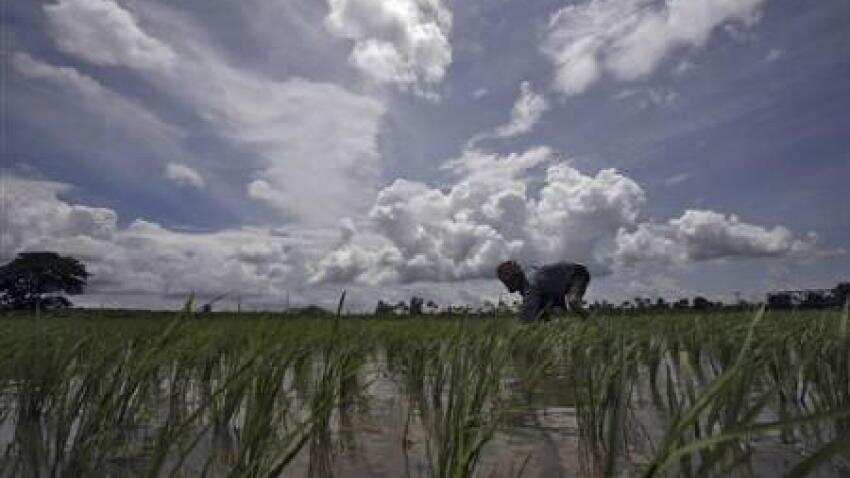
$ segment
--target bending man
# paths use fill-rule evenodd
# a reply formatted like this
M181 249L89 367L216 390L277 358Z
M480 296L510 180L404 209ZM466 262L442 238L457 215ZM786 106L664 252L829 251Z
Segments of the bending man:
M520 292L522 296L522 304L520 316L520 320L524 322L532 322L538 320L550 307L559 306L566 309L566 303L570 304L569 309L575 312L583 318L589 316L582 306L583 297L590 281L590 274L584 265L567 262L561 262L545 265L534 270L530 283L521 267L516 261L507 261L500 264L497 268L497 276L510 292Z

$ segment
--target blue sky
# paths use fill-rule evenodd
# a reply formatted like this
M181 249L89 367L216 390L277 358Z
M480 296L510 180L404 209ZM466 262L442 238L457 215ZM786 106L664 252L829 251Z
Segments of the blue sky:
M245 302L274 308L288 293L293 303L331 303L341 287L351 290L352 308L371 306L379 298L397 300L418 292L441 302L477 302L501 293L492 271L500 260L513 258L530 265L565 259L588 264L595 276L588 297L616 299L643 295L731 297L737 290L753 298L774 287L829 287L849 276L850 217L846 204L850 165L850 31L850 6L845 2L754 0L674 2L643 0L524 1L368 0L209 2L64 0L47 2L6 2L3 7L3 258L22 250L53 249L83 257L95 275L85 304L170 307L193 289L202 296L238 290Z

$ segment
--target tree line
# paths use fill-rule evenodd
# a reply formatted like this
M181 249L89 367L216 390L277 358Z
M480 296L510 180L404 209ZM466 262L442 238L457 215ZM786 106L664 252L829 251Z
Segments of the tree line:
M63 294L72 295L83 293L90 274L83 263L75 258L51 252L22 252L13 260L0 268L0 307L8 309L23 309L34 310L70 307L72 302ZM702 296L697 296L692 299L684 298L669 302L664 298L637 297L617 303L601 300L589 304L590 311L624 313L639 311L726 310L746 310L763 305L742 300L729 304L719 301L712 301ZM486 300L478 307L452 305L441 307L435 302L415 295L408 302L402 301L394 302L379 300L374 311L376 315L418 315L443 313L456 314L494 314L515 312L520 305L520 301L505 302L501 297L496 304ZM770 309L822 309L842 306L850 297L850 282L842 282L832 289L768 292L765 303ZM204 306L211 312L211 305L223 295Z

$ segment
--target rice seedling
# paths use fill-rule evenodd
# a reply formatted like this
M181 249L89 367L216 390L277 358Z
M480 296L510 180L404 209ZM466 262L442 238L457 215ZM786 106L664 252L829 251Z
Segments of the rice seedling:
M721 476L736 474L774 475L769 459L779 452L791 477L817 472L824 476L846 474L850 453L850 352L846 312L677 313L595 317L591 322L564 318L530 327L518 325L512 317L395 319L354 316L323 319L271 314L211 314L197 321L189 308L182 313L101 312L79 311L10 316L0 321L0 468L2 476L141 475L275 476L280 475L339 476L394 472L418 476L539 476L559 470L580 475ZM549 422L553 416L567 417L565 422Z

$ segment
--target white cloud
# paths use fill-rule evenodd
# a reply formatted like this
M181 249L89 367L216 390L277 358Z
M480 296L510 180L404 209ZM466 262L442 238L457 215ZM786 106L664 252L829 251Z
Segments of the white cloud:
M716 27L732 22L750 25L757 20L757 10L764 0L722 0L669 1L660 5L652 0L590 0L583 3L564 6L550 17L547 38L542 50L553 60L556 69L555 88L567 95L580 94L607 73L621 80L633 80L651 73L663 59L679 47L702 47Z
M451 12L438 0L328 0L330 10L325 22L329 31L338 36L353 40L353 48L350 59L354 66L378 83L390 83L402 86L427 89L441 82L452 59L451 45L449 40L452 20Z
M232 93L227 98L198 100L195 104L207 115L209 120L221 127L221 133L238 145L253 151L264 161L258 179L248 185L247 194L302 222L313 225L334 224L342 217L365 213L376 191L378 154L377 139L380 119L384 111L383 105L373 99L350 93L337 86L292 79L282 83L260 80L241 75L217 79Z
M777 49L771 49L767 54L765 57L765 61L768 62L774 62L780 59L784 54L785 53L781 50Z
M194 113L206 132L214 132L236 165L224 161L223 154L185 160L210 175L225 162L229 171L251 172L238 191L281 212L275 227L230 229L211 233L185 233L140 219L123 228L113 210L70 204L59 197L67 186L19 179L9 211L15 218L4 242L14 249L52 248L87 258L96 274L95 290L166 295L195 289L207 293L233 289L272 298L308 282L390 283L390 291L410 290L397 284L444 280L443 293L491 285L494 264L509 256L531 263L568 258L587 263L598 276L622 266L661 261L665 249L676 263L732 257L795 257L818 253L813 236L798 237L782 227L766 228L708 211L690 211L663 224L641 222L646 193L634 180L615 170L581 173L545 147L505 156L471 149L444 166L456 179L446 188L400 179L380 190L378 139L384 103L333 84L253 70L228 62L200 35L186 35L182 15L165 18L171 7L100 0L63 0L44 9L59 49L93 65L123 65L138 76L182 112ZM546 50L558 67L556 86L565 94L581 92L606 74L626 81L649 73L676 48L700 46L723 22L749 23L761 1L667 2L663 6L643 0L597 1L563 9L552 18ZM451 15L441 2L421 0L332 0L324 29L353 43L350 61L370 79L427 94L443 81L451 61ZM145 138L161 135L174 144L180 132L131 100L112 91L75 68L53 66L18 53L11 63L18 74L60 90L112 124ZM531 131L549 104L524 81L508 122L488 132L506 138ZM204 177L176 162L165 167L168 178L203 188ZM623 96L657 104L674 103L675 92L647 89ZM163 161L187 157L169 152L156 157ZM450 283L468 280L461 289Z
M726 258L780 257L796 256L802 258L808 258L830 252L820 248L815 234L811 232L802 237L797 237L783 226L768 228L743 222L735 215L728 216L716 212L703 210L687 210L680 217L671 219L666 224L642 223L633 231L620 230L617 235L615 256L619 262L627 265L645 261L678 263Z
M525 189L530 172L556 159L548 148L534 148L523 153L504 156L471 150L446 166L460 178L456 184L444 191L421 183L399 180L381 191L370 215L368 230L350 236L350 240L322 260L314 277L315 281L353 280L367 283L465 280L491 277L496 263L513 256L534 263L567 257L587 263L597 272L607 270L607 262L599 247L611 242L619 226L635 222L639 205L643 202L643 192L637 184L613 170L602 170L595 176L584 175L562 163L547 166L545 185L537 194L531 194Z
M515 136L529 132L540 119L548 107L548 104L544 96L533 91L528 81L523 81L520 86L520 94L513 106L511 113L511 119L509 123L496 128L495 136L505 138Z
M101 38L122 37L121 28L129 28L134 38L148 38L172 52L190 52L179 57L167 68L151 68L151 63L135 60L125 62L162 91L184 103L233 148L250 154L257 177L244 187L249 197L264 201L281 213L283 219L294 219L310 227L337 223L340 217L362 214L367 210L376 190L378 171L377 134L385 106L375 99L352 93L339 86L296 78L278 80L233 67L222 59L195 35L171 34L172 42L181 42L179 49L168 46L141 29L131 12L112 2L107 2L110 18L121 19L108 22L94 21ZM58 44L84 44L90 26L71 24L88 21L92 10L87 2L70 2L59 11L45 11L56 18L52 25ZM167 17L157 24L161 31L192 27L175 23L167 6L153 10L148 20L154 22L160 17ZM114 41L109 50L119 58L135 59L139 41ZM88 50L78 48L67 50L86 61L102 62L101 54L94 55ZM267 186L264 191L271 194L261 194L260 185Z
M81 57L94 64L103 65L124 65L139 68L167 68L177 60L174 52L166 45L145 33L130 13L112 0L60 0L55 4L45 5L44 10L58 47L65 52Z
M175 183L201 189L205 187L205 181L201 175L195 170L183 164L175 163L167 163L165 171L165 177L170 180L174 181Z
M675 67L673 68L672 73L677 76L681 77L698 68L696 64L688 60L684 60L677 63Z
M557 159L548 148L534 148L521 154L501 155L472 150L444 166L459 177L455 185L440 190L422 183L398 179L379 193L366 226L357 231L347 230L339 246L320 261L312 277L313 282L408 283L423 281L454 281L490 278L497 263L510 257L532 264L567 259L587 264L595 275L604 275L615 269L664 259L676 263L738 257L806 258L822 253L812 234L799 238L781 226L771 229L740 222L735 216L728 217L709 211L690 211L664 225L642 222L639 217L646 199L644 190L634 180L611 168L590 176ZM537 190L528 190L537 169L545 168L544 184Z
M74 105L80 109L101 118L107 118L113 131L124 130L127 134L145 138L148 142L153 141L161 143L174 143L182 133L178 129L164 123L148 110L107 88L94 79L69 66L55 66L35 59L26 53L16 52L12 58L12 65L15 71L24 77L49 84L57 90L66 94L75 100Z
M166 123L143 105L110 89L95 79L70 66L55 66L34 58L23 52L14 52L11 58L9 70L27 86L23 94L12 99L15 116L21 117L38 129L43 142L38 147L52 149L63 154L89 160L95 168L117 180L132 179L138 175L138 165L132 161L140 156L150 160L179 157L190 158L194 155L183 147L184 132L182 128Z
M337 286L324 287L308 284L311 262L319 250L327 252L328 242L321 231L308 231L304 234L295 235L265 227L246 227L210 232L179 232L147 220L137 219L126 226L120 226L114 210L70 203L61 196L71 191L70 185L48 181L25 179L8 175L3 178L6 204L0 211L0 222L6 226L2 232L0 259L9 261L18 251L51 250L82 259L91 275L86 293L73 299L76 304L91 306L101 304L151 308L178 307L191 291L196 293L200 303L222 293L231 292L216 308L232 308L240 297L244 308L258 307L281 309L289 296L293 306L310 304L331 305L340 295ZM461 289L449 285L433 284L424 289L401 286L378 290L346 285L349 293L346 302L354 310L369 310L379 298L407 299L414 294L436 299L441 303L468 303L470 291L495 298L493 281L473 282ZM353 223L341 220L342 228L354 234Z
M265 228L245 228L206 233L175 232L150 221L136 220L126 227L119 227L116 213L110 209L70 204L58 196L69 190L69 186L53 182L7 177L4 181L8 203L3 210L3 223L8 225L3 239L5 260L15 253L28 250L53 250L83 259L92 275L88 294L136 294L163 297L185 294L193 290L205 295L233 291L249 296L279 297L282 289L299 287L304 281L303 261L293 239L280 236Z
M474 135L467 141L466 150L474 149L480 141L491 138L509 138L530 132L539 121L545 111L550 107L544 96L533 91L528 81L521 81L520 86L520 92L511 109L511 118L508 123L498 126L490 131L485 131Z
M611 98L616 101L633 100L636 106L641 109L645 109L651 106L663 108L673 106L678 101L680 96L677 92L660 88L626 88L614 94Z
M8 261L16 251L38 249L38 242L44 239L72 237L83 235L93 240L110 240L117 226L117 217L112 210L68 204L57 199L59 193L67 191L68 187L59 183L25 180L4 176L3 183L5 204L1 212L4 226L2 242L4 246L3 259Z
M18 73L28 78L45 80L60 86L73 88L79 94L83 95L90 100L103 100L113 94L103 87L95 80L71 67L57 67L34 59L28 54L21 52L16 52L12 58L12 65Z
M677 185L682 183L688 181L693 178L693 174L691 173L684 172L682 173L675 174L665 179L664 184L669 187Z

